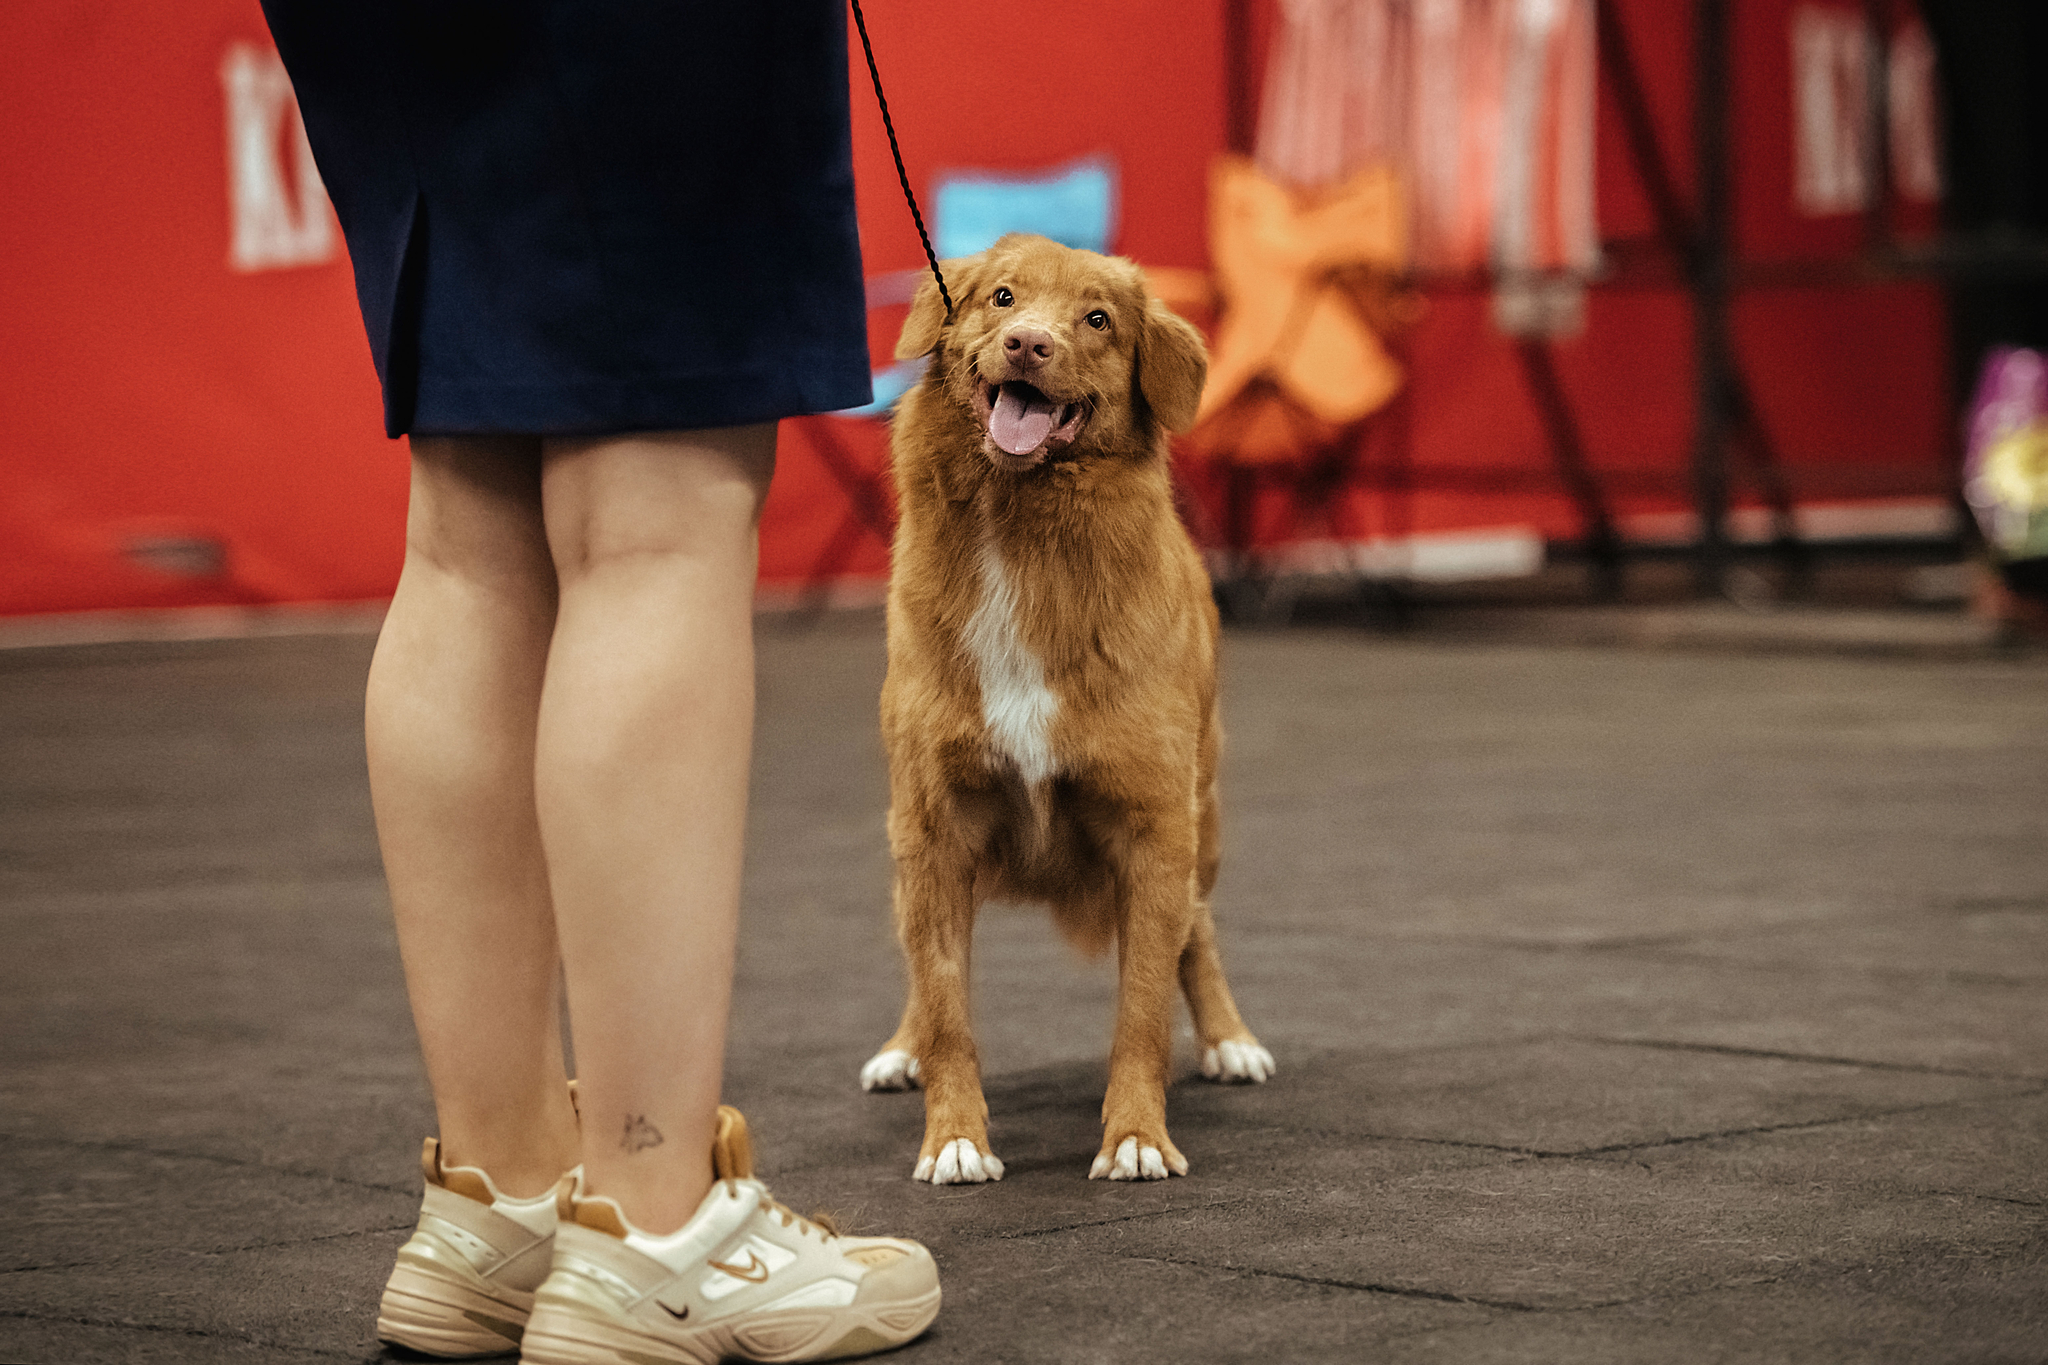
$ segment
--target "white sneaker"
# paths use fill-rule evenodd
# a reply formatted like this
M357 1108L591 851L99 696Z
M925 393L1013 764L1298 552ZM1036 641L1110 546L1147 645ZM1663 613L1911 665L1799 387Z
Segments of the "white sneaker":
M722 1105L712 1160L717 1181L687 1225L669 1236L654 1237L628 1225L613 1200L579 1195L580 1180L563 1182L553 1271L539 1290L523 1343L526 1365L707 1365L729 1358L761 1362L823 1361L888 1349L914 1339L936 1318L941 1296L935 1264L925 1246L911 1240L842 1236L783 1208L753 1176L745 1122L737 1111Z
M557 1199L553 1192L530 1199L513 1199L503 1194L480 1167L442 1167L438 1140L429 1136L423 1145L424 1198L417 1230L401 1249L379 1305L378 1339L443 1358L505 1354L517 1349L538 1288L550 1270L557 1225Z

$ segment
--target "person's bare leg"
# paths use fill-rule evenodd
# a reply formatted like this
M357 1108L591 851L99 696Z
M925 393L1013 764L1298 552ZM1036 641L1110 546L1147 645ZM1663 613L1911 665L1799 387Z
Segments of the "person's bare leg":
M587 1189L617 1200L634 1226L664 1234L685 1223L707 1193L733 967L753 712L752 608L759 508L773 468L775 427L765 426L546 442L542 500L561 593L540 711L536 794L562 949L578 1060Z
M577 1131L565 1084L554 924L533 799L534 739L545 662L555 615L555 581L542 526L539 441L528 438L416 438L403 572L376 648L366 696L366 733L373 804L415 1019L435 1099L446 1164L481 1166L511 1196L542 1194L577 1158Z

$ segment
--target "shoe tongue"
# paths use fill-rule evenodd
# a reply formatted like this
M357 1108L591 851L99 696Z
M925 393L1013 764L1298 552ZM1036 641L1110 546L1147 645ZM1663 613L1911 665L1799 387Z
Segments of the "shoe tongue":
M746 1121L739 1111L730 1106L720 1105L717 1111L717 1126L712 1151L714 1179L750 1179L753 1175L751 1147Z
M1027 386L1013 383L1000 385L990 416L989 431L998 446L1009 454L1019 456L1028 455L1042 445L1053 426L1055 411L1053 402Z

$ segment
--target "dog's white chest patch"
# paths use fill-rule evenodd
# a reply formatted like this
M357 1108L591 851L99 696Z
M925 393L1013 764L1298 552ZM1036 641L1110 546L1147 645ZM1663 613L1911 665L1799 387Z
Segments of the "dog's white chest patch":
M1046 684L1043 663L1021 639L1018 630L1016 593L999 551L991 541L983 541L980 557L980 601L966 628L966 645L977 666L985 727L995 748L1013 760L1026 784L1036 784L1051 776L1055 768L1051 731L1059 700Z

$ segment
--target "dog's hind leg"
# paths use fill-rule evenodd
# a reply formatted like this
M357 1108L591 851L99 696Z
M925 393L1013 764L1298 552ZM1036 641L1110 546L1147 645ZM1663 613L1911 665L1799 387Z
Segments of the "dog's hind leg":
M899 1027L891 1037L861 1068L860 1083L865 1091L905 1091L918 1088L921 1080L921 1064L913 1051L917 1030L917 1001L914 985L909 993Z
M1263 1082L1277 1070L1272 1055L1246 1027L1238 1011L1222 969L1211 912L1205 901L1196 903L1191 930L1179 960L1179 977L1202 1049L1202 1074L1217 1082Z
M1179 957L1179 977L1202 1050L1202 1072L1211 1081L1262 1083L1276 1071L1273 1056L1246 1027L1236 1007L1221 965L1209 900L1220 866L1220 811L1214 776L1215 755L1220 742L1220 729L1212 716L1202 759L1205 776L1199 801L1196 893L1189 935Z

